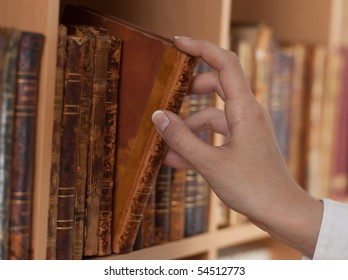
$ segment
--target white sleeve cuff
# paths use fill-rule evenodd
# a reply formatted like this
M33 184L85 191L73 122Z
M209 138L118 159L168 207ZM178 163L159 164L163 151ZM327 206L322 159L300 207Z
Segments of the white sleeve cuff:
M331 259L348 259L348 204L343 203L334 201L329 199L322 199L324 206L323 216L319 234L314 254L313 259L317 260L324 259L328 260Z

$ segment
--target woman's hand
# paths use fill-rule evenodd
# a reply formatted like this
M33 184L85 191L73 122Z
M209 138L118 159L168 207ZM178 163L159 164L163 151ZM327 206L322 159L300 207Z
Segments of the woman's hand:
M224 112L212 108L200 112L187 118L185 122L176 115L168 111L156 111L153 116L153 121L157 129L171 149L166 158L166 163L172 166L182 168L194 168L205 178L219 198L231 208L243 214L260 227L299 250L309 257L313 255L322 217L322 203L308 196L296 183L291 176L281 155L276 139L271 119L266 111L257 101L251 91L237 56L233 53L218 47L206 41L179 37L175 39L175 45L183 51L201 58L212 67L215 71L195 76L190 89L191 93L200 94L215 92L224 100ZM226 136L225 141L221 146L215 147L203 142L195 136L193 132L209 128Z

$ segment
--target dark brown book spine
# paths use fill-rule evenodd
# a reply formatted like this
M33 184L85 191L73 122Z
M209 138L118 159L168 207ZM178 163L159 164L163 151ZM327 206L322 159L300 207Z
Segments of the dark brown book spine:
M47 233L47 242L46 259L51 260L56 259L56 234L57 222L58 200L59 177L60 169L60 155L62 131L62 118L63 106L64 84L64 72L66 56L66 44L67 28L63 25L59 25L58 34L57 60L56 69L56 78L54 106L53 132L52 139L51 175L51 179L49 198L48 230Z
M75 189L77 184L78 164L77 152L79 148L80 112L81 93L82 89L83 65L83 60L85 53L85 39L75 36L68 35L67 42L67 56L65 68L65 92L63 106L63 132L61 144L60 175L60 181L58 193L58 206L57 229L57 250L56 259L72 259L73 228L74 220L75 194Z
M68 23L92 24L96 26L101 26L110 30L110 34L120 36L124 39L124 51L122 55L122 61L119 99L117 149L117 167L116 178L117 186L114 195L113 230L113 253L124 253L132 251L133 247L146 205L152 189L152 184L157 174L167 147L163 140L157 133L151 121L151 114L159 108L179 112L182 100L186 93L191 80L193 68L197 59L183 53L174 47L171 41L109 16L104 16L87 9L66 4L62 18L63 22Z
M34 177L35 151L35 138L39 73L41 60L41 56L44 42L44 35L37 33L23 32L21 39L17 69L17 93L15 105L15 113L13 141L12 164L11 191L10 222L10 232L9 255L9 259L30 259L31 223L31 207Z
M107 81L108 85L106 96L105 128L104 147L104 162L103 179L101 189L101 197L99 219L99 234L98 255L101 256L111 254L112 250L111 234L112 218L113 188L114 189L116 149L117 110L118 92L119 86L120 68L122 49L122 39L111 35L111 49L109 54L108 63Z
M195 212L197 208L196 200L197 198L197 172L194 170L187 170L186 173L185 194L185 230L184 234L186 238L187 237L195 235L196 222L195 217L196 217Z
M162 164L158 174L155 188L156 188L155 216L155 244L161 244L167 242L169 238L170 213L170 190L172 178L172 171L171 167Z
M94 54L94 65L93 88L90 129L89 144L87 166L87 177L85 230L84 256L89 256L98 255L99 220L99 216L101 195L101 187L103 179L104 161L104 141L105 119L107 80L108 56L111 46L111 39L106 30L100 29L90 28L90 32L94 33L96 37L96 46Z
M10 205L11 172L12 168L12 154L14 118L16 83L16 74L18 51L19 44L21 36L21 32L11 29L0 29L0 260L8 259L9 227Z
M83 258L85 214L85 200L87 176L87 156L89 141L90 124L91 104L93 85L94 58L95 44L95 35L86 31L86 27L82 26L69 26L69 33L85 39L85 51L83 61L83 66L82 87L80 105L80 119L79 142L79 146L77 160L77 180L75 198L74 216L72 254L72 259L78 260Z
M196 202L195 217L196 223L195 233L201 233L207 231L209 223L209 217L208 212L209 208L210 190L209 185L201 174L197 173L196 178ZM212 94L206 94L198 96L198 102L199 110L203 110L212 106ZM213 141L211 132L207 130L197 132L197 136L206 143L212 144Z
M169 222L170 220L169 233L169 240L171 241L178 240L184 237L185 217L185 188L186 174L186 170L173 169L172 173L172 181L170 189L170 215Z

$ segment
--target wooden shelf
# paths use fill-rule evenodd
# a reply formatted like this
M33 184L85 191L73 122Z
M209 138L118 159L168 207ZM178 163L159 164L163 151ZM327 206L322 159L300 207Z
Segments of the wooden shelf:
M269 235L252 224L246 223L248 224L242 224L236 227L231 227L211 232L206 233L176 241L174 241L144 249L127 254L119 255L111 255L102 259L111 260L150 260L159 259L163 260L168 259L180 259L205 253L212 251L216 251L222 248L232 246L248 243L269 238ZM212 252L213 256L216 252Z

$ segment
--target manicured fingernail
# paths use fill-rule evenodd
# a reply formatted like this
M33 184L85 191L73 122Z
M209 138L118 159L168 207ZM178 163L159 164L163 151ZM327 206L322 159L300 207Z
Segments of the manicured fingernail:
M156 127L156 128L160 133L164 133L163 132L168 125L169 124L169 120L167 116L165 115L163 111L159 110L156 110L152 115L152 121Z
M174 39L183 39L188 40L192 39L192 38L184 36L174 36Z

